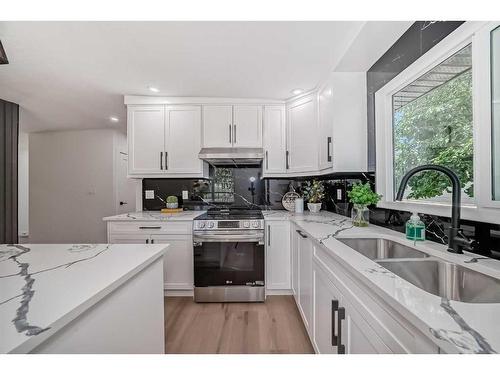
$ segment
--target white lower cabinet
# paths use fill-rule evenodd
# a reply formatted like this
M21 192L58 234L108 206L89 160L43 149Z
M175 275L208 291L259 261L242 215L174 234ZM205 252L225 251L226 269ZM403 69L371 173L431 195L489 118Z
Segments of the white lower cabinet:
M114 243L125 244L132 243L155 244L169 244L164 256L164 289L169 290L192 290L194 281L193 264L193 244L191 232L192 228L192 222L176 222L156 224L146 223L129 223L125 222L121 223L114 223L108 223L108 243Z
M306 329L311 336L312 329L313 309L313 289L312 266L312 249L313 251L312 241L300 229L296 229L296 233L299 235L298 242L298 306L304 322Z
M287 221L266 221L265 226L266 230L265 234L266 238L266 251L265 255L266 267L266 278L265 282L267 290L289 290L291 286L290 263L291 265L290 236L290 223Z
M297 231L296 233L297 227L295 224L291 223L290 237L291 245L291 284L293 295L297 304L298 304L298 287L299 283L298 256L299 239L300 237Z

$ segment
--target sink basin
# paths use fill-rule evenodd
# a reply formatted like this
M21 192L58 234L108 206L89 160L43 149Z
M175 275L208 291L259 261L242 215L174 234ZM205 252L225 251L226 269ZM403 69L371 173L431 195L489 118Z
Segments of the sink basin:
M341 242L358 252L372 260L381 259L404 258L424 258L430 256L427 254L419 251L412 248L390 240L378 238L364 238L360 239L356 238L336 238Z
M452 300L470 303L500 303L500 280L489 276L455 264L433 259L421 259L423 260L377 261L378 264L414 285L432 294Z

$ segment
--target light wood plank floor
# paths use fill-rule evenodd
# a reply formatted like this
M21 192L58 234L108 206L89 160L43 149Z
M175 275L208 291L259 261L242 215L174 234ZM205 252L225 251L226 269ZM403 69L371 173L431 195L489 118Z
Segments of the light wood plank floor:
M165 297L166 333L166 352L170 354L193 353L228 353L241 354L252 353L256 354L275 353L297 354L304 353L314 353L306 331L292 296L269 296L265 303L194 303L191 297Z

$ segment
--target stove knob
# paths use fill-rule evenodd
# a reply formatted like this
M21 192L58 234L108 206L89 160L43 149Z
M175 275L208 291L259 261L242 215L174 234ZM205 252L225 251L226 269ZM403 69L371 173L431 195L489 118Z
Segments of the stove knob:
M198 223L198 227L200 228L204 228L205 227L205 223L206 222L202 221Z
M257 221L253 221L252 223L252 227L254 228L258 228L259 226L259 222Z
M214 228L214 222L209 222L208 225L209 228Z
M250 228L250 222L246 221L244 222L243 223L243 227L246 228Z

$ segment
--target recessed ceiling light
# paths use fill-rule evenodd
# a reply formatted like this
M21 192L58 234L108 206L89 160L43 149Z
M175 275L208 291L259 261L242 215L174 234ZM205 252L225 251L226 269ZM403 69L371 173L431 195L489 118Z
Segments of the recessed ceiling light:
M115 116L111 116L109 119L110 121L115 123L119 122L119 118Z
M300 88L296 88L294 89L290 92L294 95L298 95L302 93L303 93L304 90Z
M159 88L151 86L148 87L148 88L151 92L158 93L160 91Z

